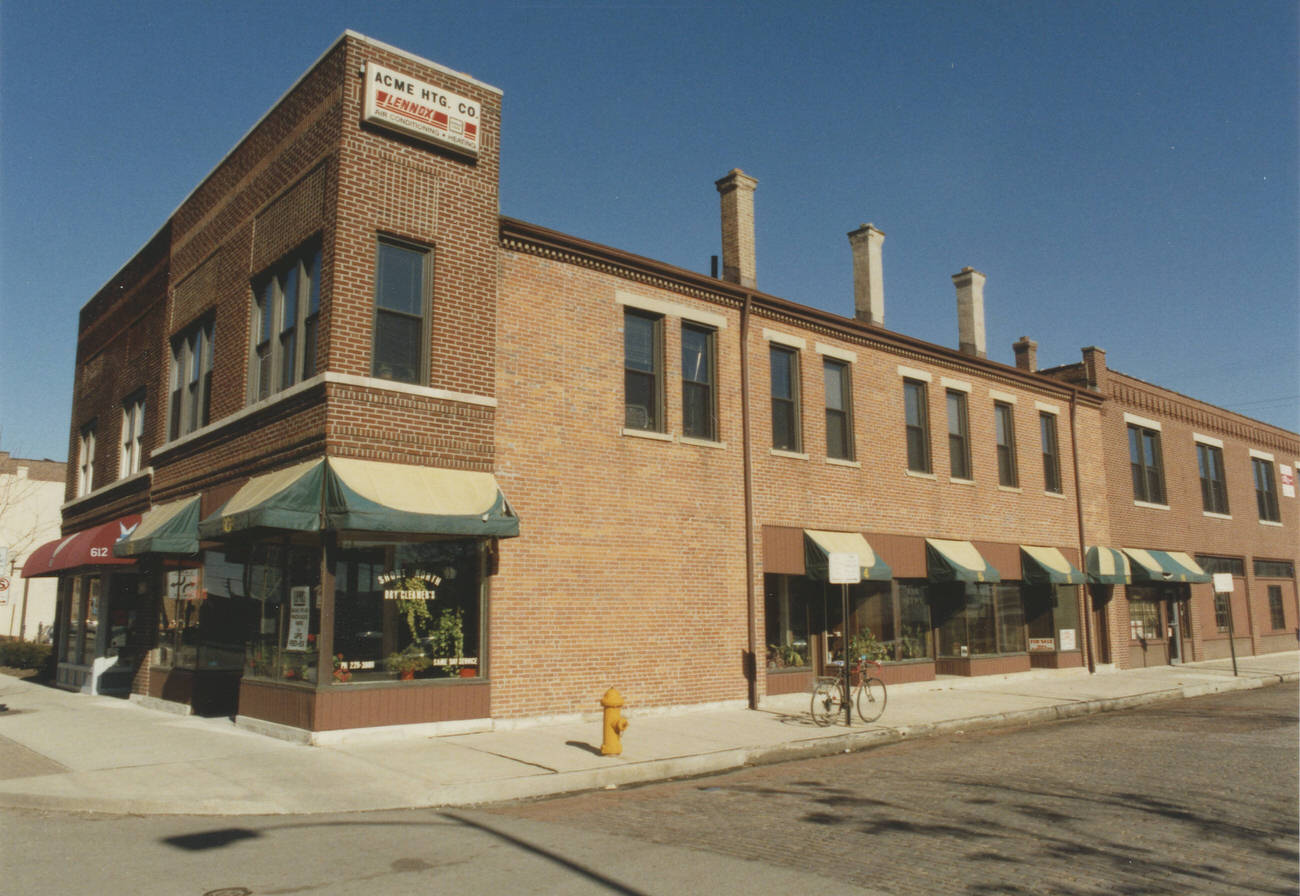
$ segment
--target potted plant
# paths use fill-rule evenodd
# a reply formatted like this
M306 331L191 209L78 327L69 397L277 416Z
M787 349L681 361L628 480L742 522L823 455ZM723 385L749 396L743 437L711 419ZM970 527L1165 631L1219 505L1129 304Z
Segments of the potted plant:
M459 674L463 652L464 636L462 611L458 609L445 609L440 615L430 635L429 642L433 653L448 676L454 677Z
M336 680L343 683L349 682L352 677L352 672L348 669L342 653L338 653L333 659L333 675Z
M429 659L421 652L408 650L391 654L385 659L384 664L387 671L397 675L400 680L410 680L414 678L416 672L426 670L429 666Z

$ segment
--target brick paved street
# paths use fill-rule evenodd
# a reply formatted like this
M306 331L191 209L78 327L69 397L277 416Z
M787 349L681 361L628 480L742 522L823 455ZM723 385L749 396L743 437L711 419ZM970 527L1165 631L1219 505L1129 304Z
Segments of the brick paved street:
M752 769L721 776L498 809L498 813L780 865L892 894L973 893L1152 894L1297 893L1297 686L1289 684L1030 728L906 743L853 755Z

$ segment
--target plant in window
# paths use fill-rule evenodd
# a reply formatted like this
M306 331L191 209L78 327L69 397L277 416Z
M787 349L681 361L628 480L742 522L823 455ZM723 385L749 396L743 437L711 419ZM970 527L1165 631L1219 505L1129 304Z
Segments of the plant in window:
M415 673L429 669L429 659L418 646L414 645L401 652L396 652L389 655L384 662L385 669L390 673L398 675L401 680L413 680Z
M346 683L352 679L352 672L348 669L342 653L337 653L333 659L333 675L336 680Z
M781 668L798 667L806 665L806 661L798 648L791 644L785 644L781 645L771 644L768 649L768 662L769 668Z
M850 639L850 656L854 658L863 657L870 661L883 661L891 658L889 649L878 640L870 628L865 627Z
M428 642L435 658L444 662L440 664L450 676L458 675L463 655L464 630L462 612L459 608L443 610Z

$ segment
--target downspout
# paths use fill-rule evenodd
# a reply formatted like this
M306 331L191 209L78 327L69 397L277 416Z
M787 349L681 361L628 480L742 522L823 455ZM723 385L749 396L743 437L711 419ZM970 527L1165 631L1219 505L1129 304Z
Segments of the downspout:
M758 709L758 672L756 626L758 616L754 584L755 573L754 514L752 456L750 421L750 389L748 336L751 311L752 293L746 292L741 316L740 335L740 358L742 417L743 475L745 529L747 619L747 642L748 650L746 674L748 686L748 700L750 709Z
M1086 573L1086 545L1077 434L1077 392L1071 389L1070 398L1070 428L1072 448L1072 460L1080 559ZM1093 648L1090 619L1092 611L1090 585L1085 585L1083 589L1082 613L1081 614L1084 633L1084 650L1088 670L1091 674L1096 672L1095 653Z

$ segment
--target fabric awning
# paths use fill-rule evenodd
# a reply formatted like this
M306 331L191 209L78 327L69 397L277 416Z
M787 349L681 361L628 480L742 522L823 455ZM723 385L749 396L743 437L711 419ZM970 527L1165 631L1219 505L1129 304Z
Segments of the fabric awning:
M1203 571L1195 561L1185 553L1143 549L1123 548L1124 552L1132 562L1131 566L1134 582L1148 581L1162 583L1206 583L1212 581L1212 577Z
M1122 552L1113 548L1098 546L1092 546L1087 549L1085 565L1089 581L1094 584L1111 585L1130 583L1131 579L1128 561Z
M929 580L937 582L995 583L1002 581L1000 574L979 552L971 542L934 539L926 538L927 565Z
M258 528L298 531L345 530L414 534L436 534L511 537L519 534L519 522L491 474L342 458L309 461L249 480L221 509L198 525L201 538L220 538Z
M1075 585L1086 584L1089 580L1084 573L1072 565L1058 548L1021 545L1023 581L1028 584Z
M118 557L132 557L147 554L166 554L189 555L198 553L198 530L200 498L196 496L154 507L143 515L139 526L128 536L113 544L113 554Z
M134 563L132 559L115 557L112 548L117 541L132 534L141 521L141 515L133 514L49 542L37 548L24 563L23 576L27 578L56 575L69 570L86 567L130 565Z
M810 578L821 581L829 581L829 557L830 553L856 554L864 581L891 581L893 571L879 556L861 534L815 530L804 530L805 540L805 574Z

